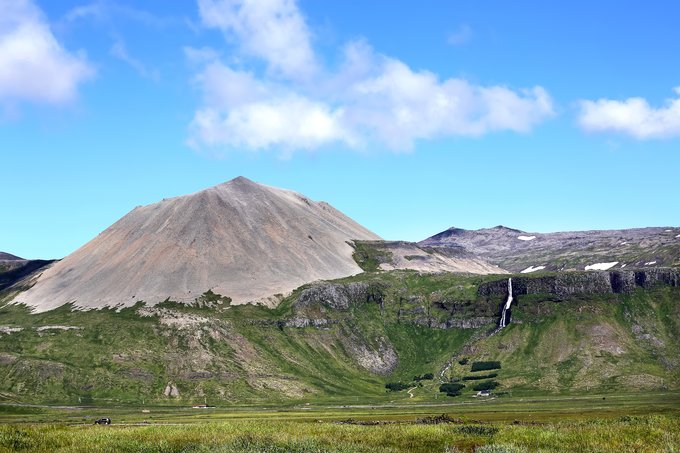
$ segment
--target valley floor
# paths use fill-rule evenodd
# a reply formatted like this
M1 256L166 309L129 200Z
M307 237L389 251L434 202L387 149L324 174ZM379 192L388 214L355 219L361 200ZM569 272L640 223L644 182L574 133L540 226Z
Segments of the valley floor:
M371 406L349 401L334 403L308 403L283 407L221 407L202 409L186 407L61 407L0 405L0 451L222 451L302 452L335 451L345 452L452 451L499 452L544 451L678 451L680 447L680 396L675 392L532 397L506 397L480 401L452 399L446 402L407 398L388 404ZM111 417L111 426L95 426L92 421L101 417Z

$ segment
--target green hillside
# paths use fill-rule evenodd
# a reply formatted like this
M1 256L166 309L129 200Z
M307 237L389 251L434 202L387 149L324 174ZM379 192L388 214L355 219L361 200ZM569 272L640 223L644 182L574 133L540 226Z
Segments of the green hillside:
M493 334L505 296L492 288L505 286L506 276L473 276L396 271L368 273L331 282L308 285L298 289L276 309L253 306L235 306L213 294L206 294L195 307L168 302L150 308L142 303L122 310L72 311L69 306L34 315L24 307L8 305L9 295L0 303L0 400L19 402L85 404L179 404L197 403L228 404L281 404L305 401L388 401L399 399L467 398L478 391L472 387L492 387L495 395L578 394L680 388L680 287L661 284L636 288L627 293L518 294L512 305L511 325ZM451 381L464 385L458 398L439 393L440 384ZM518 287L536 285L554 274L545 274L518 279ZM500 361L500 369L472 371L474 362ZM384 386L389 383L404 383L404 390L389 392ZM435 379L421 379L431 373Z

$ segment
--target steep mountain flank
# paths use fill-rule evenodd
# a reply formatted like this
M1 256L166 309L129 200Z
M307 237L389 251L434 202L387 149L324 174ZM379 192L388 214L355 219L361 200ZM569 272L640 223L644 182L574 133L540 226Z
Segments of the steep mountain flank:
M336 278L362 272L352 258L351 240L380 238L326 203L313 201L296 192L260 185L240 176L231 181L190 195L167 199L155 204L136 208L88 243L44 272L33 287L17 296L14 302L26 304L38 311L45 311L69 303L81 308L124 307L143 301L151 305L168 299L181 302L192 302L208 291L231 299L234 304L263 301L276 304L284 294L305 283L320 279Z
M622 269L626 267L642 268L653 267L680 267L680 228L676 227L549 233L530 233L501 226L487 229L471 230L452 228L419 242L421 247L449 247L456 250L467 252L509 271L530 273L535 271L590 270Z

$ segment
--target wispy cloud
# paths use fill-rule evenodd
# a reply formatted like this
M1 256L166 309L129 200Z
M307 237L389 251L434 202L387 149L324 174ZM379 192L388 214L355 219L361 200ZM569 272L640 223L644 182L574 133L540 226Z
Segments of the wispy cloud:
M467 42L472 38L473 34L473 30L469 25L465 24L461 24L456 31L453 32L448 35L447 40L448 43L455 46L463 44Z
M646 99L639 97L633 97L622 101L606 99L600 99L596 101L588 100L583 100L579 102L580 110L578 120L580 127L587 132L605 132L620 133L631 136L637 139L644 139L667 138L680 136L680 87L675 87L676 97L665 100L665 106L656 108L652 107Z
M105 0L98 0L93 2L75 7L65 14L64 19L68 22L74 22L80 20L94 20L106 22L110 21L115 17L122 18L140 23L150 27L159 28L164 28L175 25L185 25L182 19L170 16L163 16L152 13L148 11L125 5L113 1Z
M487 86L477 85L460 78L441 79L437 74L423 70L414 70L400 60L377 53L363 40L347 43L342 50L342 63L335 69L325 68L313 50L311 33L296 3L291 0L273 0L266 2L251 0L197 0L204 26L220 28L245 57L240 67L232 67L213 54L193 81L202 93L203 103L196 111L190 127L189 143L196 148L263 149L278 147L288 153L298 149L313 149L331 143L341 143L352 148L360 148L371 142L379 142L394 150L409 150L416 140L450 136L479 136L495 131L527 132L553 114L553 102L546 90L539 86L518 90L499 85ZM256 71L258 62L265 62L267 69L263 75ZM252 70L245 69L252 62Z
M81 83L95 75L95 70L83 53L68 52L55 38L42 11L31 0L0 0L0 82L0 101L11 102L26 101L52 103L63 103L73 100Z
M110 54L131 66L140 76L156 81L160 80L160 74L158 70L152 68L148 68L143 62L129 55L125 44L119 37L114 43L110 50Z

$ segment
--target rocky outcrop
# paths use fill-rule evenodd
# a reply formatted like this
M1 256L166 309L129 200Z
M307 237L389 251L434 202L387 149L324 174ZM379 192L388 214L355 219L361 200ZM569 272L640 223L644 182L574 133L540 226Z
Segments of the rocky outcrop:
M429 317L424 318L417 318L411 321L414 325L415 324L430 328L443 329L457 328L464 329L473 329L482 327L496 322L498 320L493 317L482 317L460 318L449 318L444 323L435 318Z
M386 375L390 373L397 367L399 360L398 356L394 348L387 338L380 336L369 338L365 337L363 333L356 329L345 327L341 338L341 342L348 355L354 359L359 366L373 373L381 375Z
M513 277L513 295L540 294L549 294L561 297L580 294L604 294L633 293L637 287L648 288L658 285L680 286L680 273L671 269L656 268L644 270L618 271L584 272L563 273L555 275L533 278L529 277ZM507 294L507 279L481 284L478 289L478 296L485 298L504 296Z
M179 390L175 384L170 382L165 388L164 393L163 391L164 396L169 397L175 398L180 396Z
M333 324L337 324L339 321L335 320L320 318L316 318L294 317L283 322L283 327L300 328L310 327L321 328L326 327Z
M383 288L376 284L360 283L350 283L348 284L323 284L313 286L302 291L300 295L293 304L294 309L300 309L324 306L330 308L338 310L347 310L352 304L372 302L382 303L384 296Z

